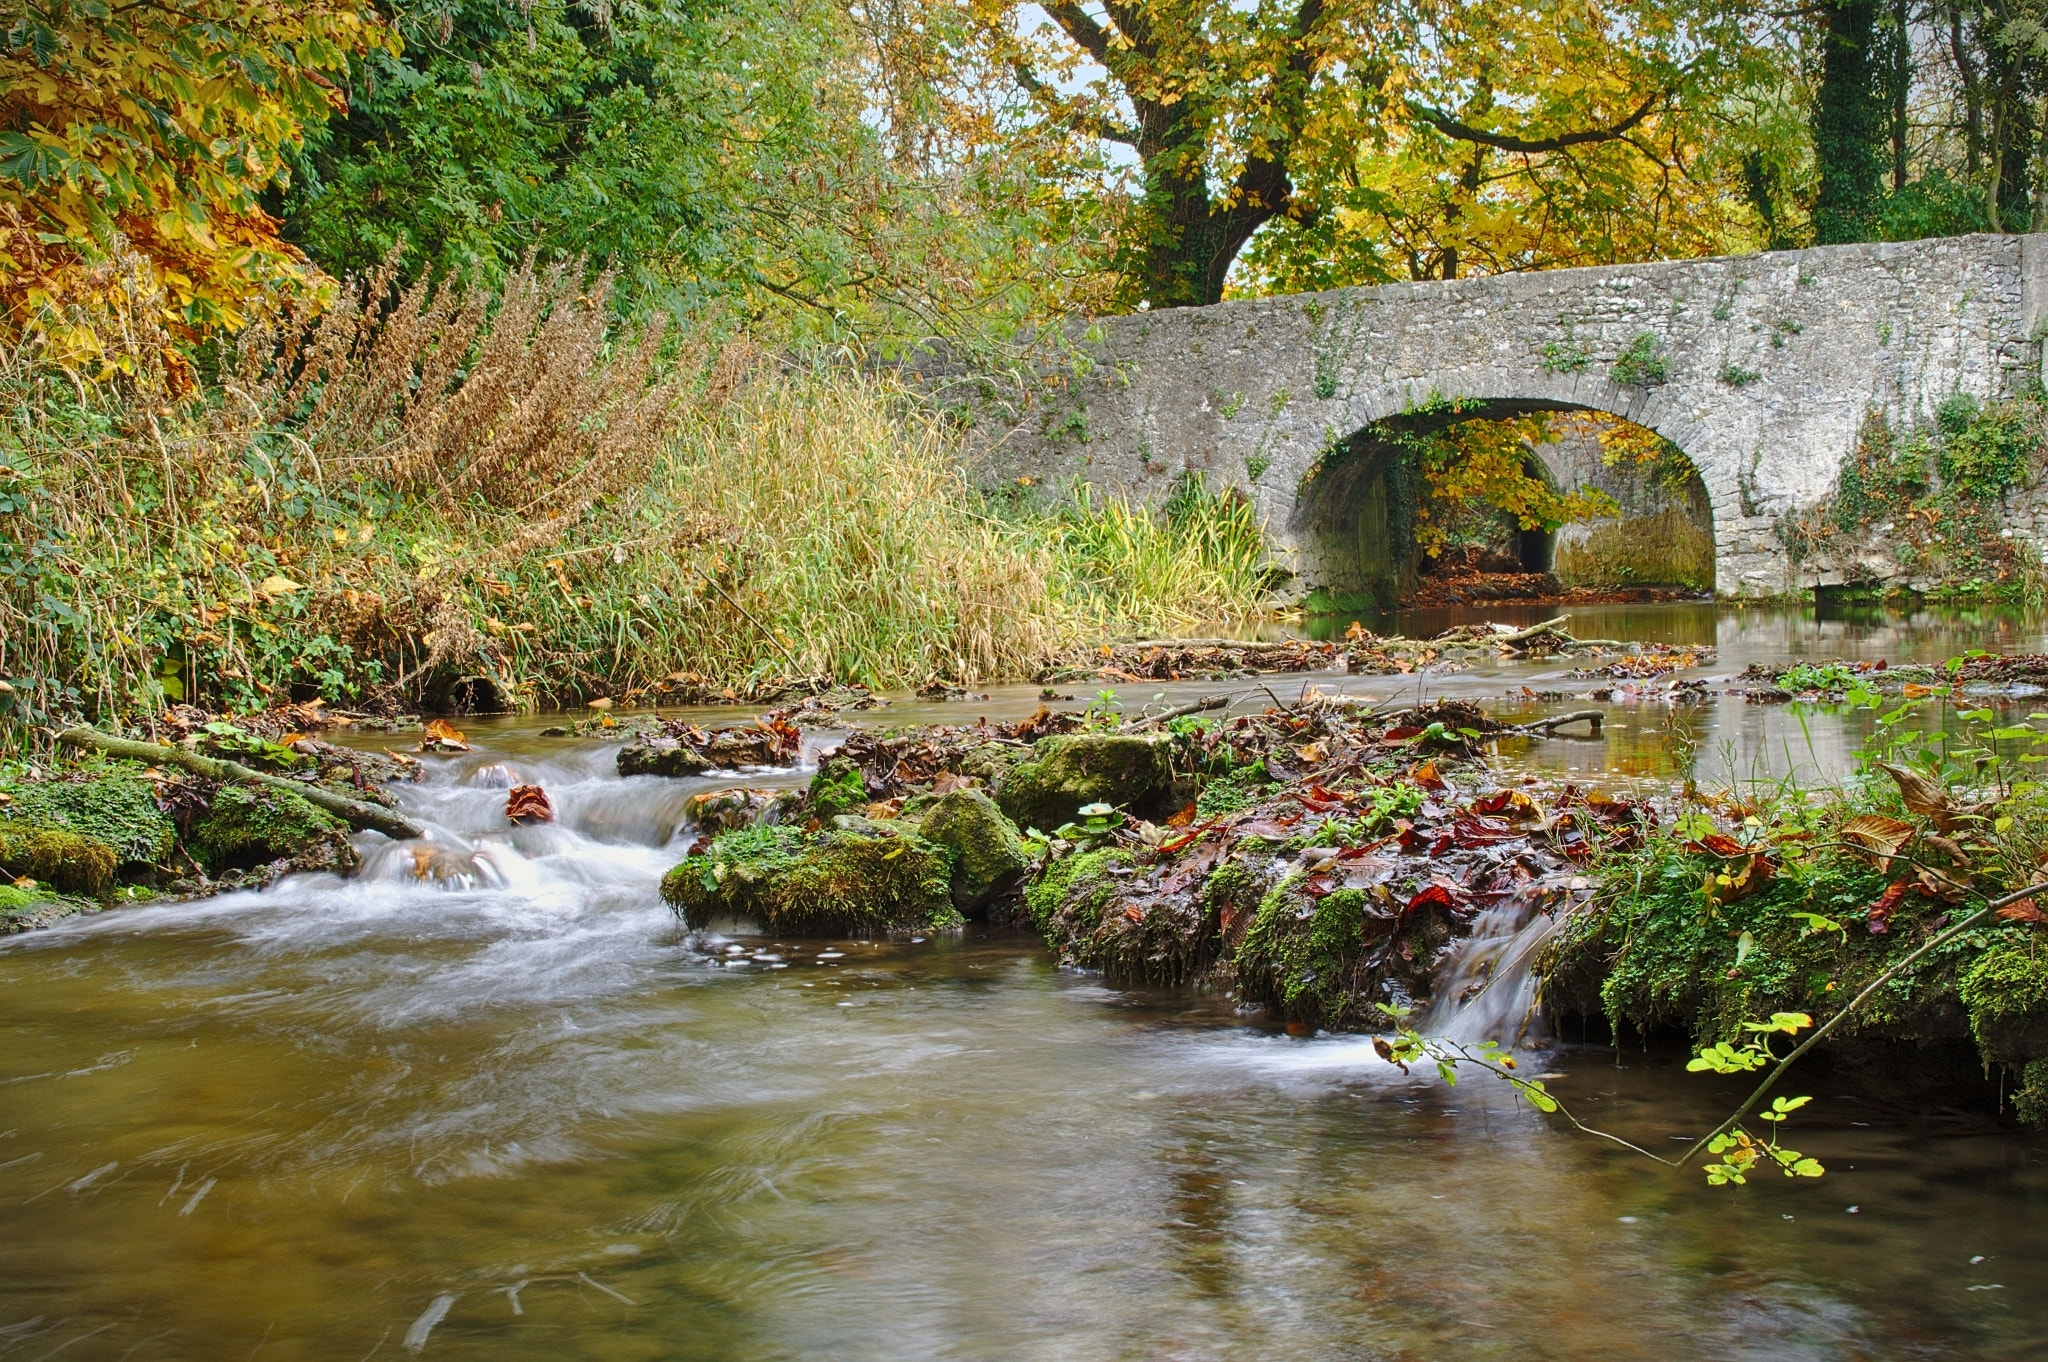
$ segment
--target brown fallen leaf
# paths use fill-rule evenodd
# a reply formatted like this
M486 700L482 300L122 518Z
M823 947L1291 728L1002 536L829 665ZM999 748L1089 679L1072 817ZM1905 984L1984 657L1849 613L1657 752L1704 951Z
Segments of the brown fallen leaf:
M1950 831L1953 815L1945 787L1916 772L1887 763L1879 762L1878 766L1894 780L1909 811L1932 820L1944 832Z
M2007 920L2034 923L2048 921L2048 914L2043 913L2033 898L2027 898L2001 908L1997 912L1997 916Z
M542 787L535 785L518 785L509 790L506 809L507 818L514 823L544 823L554 821L554 812L550 802Z
M471 750L463 733L444 720L436 719L428 722L424 728L421 742L416 750L426 752L466 752Z
M1841 829L1841 839L1857 844L1871 853L1873 862L1883 867L1912 837L1915 829L1908 823L1880 814L1865 814L1850 820Z

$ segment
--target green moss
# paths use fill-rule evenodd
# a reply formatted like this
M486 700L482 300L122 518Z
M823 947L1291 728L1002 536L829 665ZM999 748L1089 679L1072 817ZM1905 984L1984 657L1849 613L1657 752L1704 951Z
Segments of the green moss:
M947 851L907 828L855 818L841 818L835 827L812 834L788 827L757 827L719 836L704 853L688 857L663 878L662 893L690 927L700 929L723 917L750 918L774 935L861 935L893 929L930 930L957 924L961 919L951 903L951 863Z
M20 822L59 828L96 839L114 849L122 865L153 866L168 863L175 846L175 827L157 805L154 786L134 768L122 766L87 776L7 784L7 816Z
M981 908L1000 893L1014 888L1032 863L1017 829L986 793L976 789L956 789L938 798L923 815L921 835L952 853L952 899L963 912Z
M1055 919L1070 898L1076 898L1076 906L1084 909L1091 904L1098 910L1114 891L1114 884L1106 872L1113 866L1128 869L1133 861L1128 853L1113 847L1076 853L1052 862L1041 877L1026 889L1025 896L1028 915L1033 924L1057 950L1059 942L1055 940Z
M823 761L811 781L809 792L815 816L827 820L843 814L860 814L870 802L863 775L857 766L847 758L834 756Z
M186 840L190 850L210 874L254 868L284 859L308 869L348 869L357 862L345 823L291 791L223 784L218 788L207 811L194 820Z
M118 859L116 851L101 840L62 829L36 826L9 819L0 820L0 869L12 877L32 879L61 893L100 897L111 888Z
M1164 893L1132 852L1112 848L1070 855L1055 863L1026 894L1031 917L1064 964L1101 971L1111 982L1178 985L1201 978L1215 959L1217 948L1216 917L1209 899L1200 886Z
M1168 742L1145 736L1093 733L1041 738L1034 746L1032 759L1015 766L1003 776L995 794L1002 811L1022 827L1049 831L1073 820L1081 807L1101 801L1136 813L1156 812L1173 787L1173 773Z
M1302 893L1303 879L1291 874L1266 893L1234 958L1244 998L1276 1008L1289 1020L1330 1027L1354 1024L1371 1000L1358 999L1355 977L1364 940L1364 891L1345 888L1314 899Z
M1607 890L1601 901L1571 922L1546 952L1542 966L1548 994L1558 1002L1582 998L1596 979L1601 1006L1611 1020L1643 1029L1680 1026L1702 1041L1736 1038L1742 1022L1785 1010L1827 1016L1920 944L1943 906L1909 894L1882 935L1868 931L1866 910L1886 888L1887 877L1861 861L1830 853L1789 862L1765 888L1735 902L1710 904L1702 887L1708 871L1723 864L1665 841L1604 867ZM1970 1030L1958 984L1960 972L1991 945L2016 935L2010 926L1987 926L1963 935L1891 980L1836 1034L1922 1040L1963 1039ZM1842 924L1847 931L1818 930L1798 913L1818 914Z
M2030 1061L2021 1072L2022 1084L2012 1095L2013 1109L2021 1121L2034 1126L2048 1126L2048 1056Z
M1209 781L1203 788L1197 800L1197 815L1206 818L1252 807L1274 787L1262 758Z
M1970 1025L1986 1061L2018 1065L2048 1056L2048 961L2030 940L2003 944L1986 951L1961 973L1960 993L1969 1015Z

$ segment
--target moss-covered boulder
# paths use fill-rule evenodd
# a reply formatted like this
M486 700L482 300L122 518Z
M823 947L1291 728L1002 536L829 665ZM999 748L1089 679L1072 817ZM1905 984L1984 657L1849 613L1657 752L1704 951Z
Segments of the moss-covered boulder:
M1995 945L1962 972L1960 990L1979 1049L1988 1062L2017 1066L2048 1057L2048 958L2043 957L2032 941Z
M627 743L617 756L617 770L621 776L650 775L669 777L683 777L701 775L716 769L712 760L694 748L673 737L655 736Z
M134 768L118 767L106 770L6 785L5 816L17 822L63 830L89 837L114 849L119 866L132 869L160 866L170 862L176 842L176 828L158 805L155 786Z
M1392 884L1319 891L1315 879L1294 872L1272 888L1261 901L1233 956L1242 998L1274 1009L1290 1022L1335 1029L1371 1029L1378 1021L1376 1003L1403 1002L1428 995L1443 951L1457 933L1449 897L1426 886L1401 889Z
M345 823L291 791L222 784L205 811L194 818L186 838L186 847L211 875L253 869L284 861L294 870L345 873L360 864Z
M951 859L947 851L906 826L842 816L833 826L811 834L795 827L765 826L722 834L703 852L688 857L663 877L662 894L692 929L701 929L723 918L746 918L778 936L858 936L893 930L930 930L958 924L960 918L951 901Z
M1017 888L1032 863L1017 829L987 794L978 789L964 788L950 791L936 799L923 814L920 832L925 839L950 851L952 860L951 897L956 908L970 916L983 912L993 900Z
M825 759L815 772L809 787L809 795L814 815L824 821L843 815L859 815L866 809L871 799L862 770L850 759L840 754Z
M60 893L98 897L111 890L119 857L114 848L99 839L68 830L34 825L10 819L0 819L0 870L12 877L28 879Z
M1034 746L1031 758L1012 767L1002 776L995 796L1003 812L1021 827L1050 831L1073 820L1081 806L1103 802L1140 815L1159 813L1173 786L1170 743L1151 736L1085 733L1042 738Z
M1104 848L1072 854L1054 862L1025 893L1029 917L1066 966L1101 971L1110 982L1173 985L1199 980L1216 958L1219 940L1213 902L1198 882L1178 889L1158 878L1158 867L1147 866L1136 852L1123 848Z

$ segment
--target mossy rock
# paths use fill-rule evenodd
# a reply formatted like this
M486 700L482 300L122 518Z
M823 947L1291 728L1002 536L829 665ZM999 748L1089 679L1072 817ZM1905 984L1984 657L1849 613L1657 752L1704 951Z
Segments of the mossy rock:
M1961 974L1960 991L1979 1047L1986 1061L2017 1066L2048 1057L2048 958L2038 953L2032 943L2000 945L1989 949Z
M101 840L63 829L38 826L11 819L0 820L0 869L17 878L27 878L60 893L99 897L111 890L118 861L116 850Z
M834 755L822 761L809 786L809 795L814 815L823 821L842 815L863 813L870 801L864 775L856 764L846 757Z
M952 854L951 895L954 906L970 916L984 909L993 899L1016 888L1032 864L1018 830L987 794L975 788L956 789L938 797L923 814L920 834L927 840L948 850Z
M361 858L349 840L347 824L293 792L271 788L259 789L239 785L220 785L206 811L193 820L185 844L211 875L251 869L284 860L295 870L345 872L358 866Z
M688 857L664 876L661 893L692 929L701 929L724 917L748 918L777 936L858 936L893 930L932 930L959 924L960 918L951 901L951 868L949 852L906 827L843 816L832 827L812 834L793 827L759 827L723 834L703 853Z
M1455 935L1452 921L1442 906L1403 910L1398 905L1400 890L1343 888L1319 896L1309 893L1301 875L1292 873L1265 894L1232 957L1243 1000L1271 1007L1288 1021L1331 1029L1371 1029L1381 1022L1374 1005L1423 997L1430 992L1442 951Z
M1147 869L1132 852L1116 847L1071 854L1053 863L1025 893L1029 916L1065 965L1101 971L1110 982L1177 985L1202 979L1218 952L1214 903L1199 885L1180 893L1163 893L1144 876Z
M1364 943L1364 890L1342 889L1315 899L1303 894L1301 878L1292 875L1270 890L1261 902L1234 958L1244 999L1271 1007L1290 1021L1335 1028L1357 1020L1359 1011L1377 999L1359 999L1357 974Z
M1085 733L1042 738L1035 744L1031 758L1012 767L1001 779L995 797L1003 812L1021 827L1050 831L1073 820L1082 806L1102 802L1141 815L1159 812L1174 784L1169 742L1145 736Z
M7 786L6 816L21 823L56 828L90 837L113 848L122 867L150 867L168 864L176 844L176 827L157 805L155 786L134 770L117 768L100 774L28 782Z
M701 775L715 769L713 762L700 752L672 737L659 736L630 742L620 749L616 763L620 776L649 775L669 777L684 777Z

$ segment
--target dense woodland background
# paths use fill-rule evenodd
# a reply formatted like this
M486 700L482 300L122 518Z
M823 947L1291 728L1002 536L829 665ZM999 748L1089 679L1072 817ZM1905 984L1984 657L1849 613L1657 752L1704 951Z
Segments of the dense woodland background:
M991 0L436 0L411 6L336 0L12 0L0 60L0 675L11 722L308 693L428 701L468 675L525 704L806 669L884 682L1008 673L1087 636L1254 613L1274 580L1244 506L1196 482L1156 509L1059 489L970 488L954 466L945 414L894 387L873 363L940 339L1000 377L1050 320L1263 292L2048 225L2048 3L1869 0L1770 7L1705 0L1139 0L1041 5ZM1494 431L1424 459L1431 487L1552 525L1581 510L1530 482L1516 440ZM897 498L914 487L928 508L907 540Z

